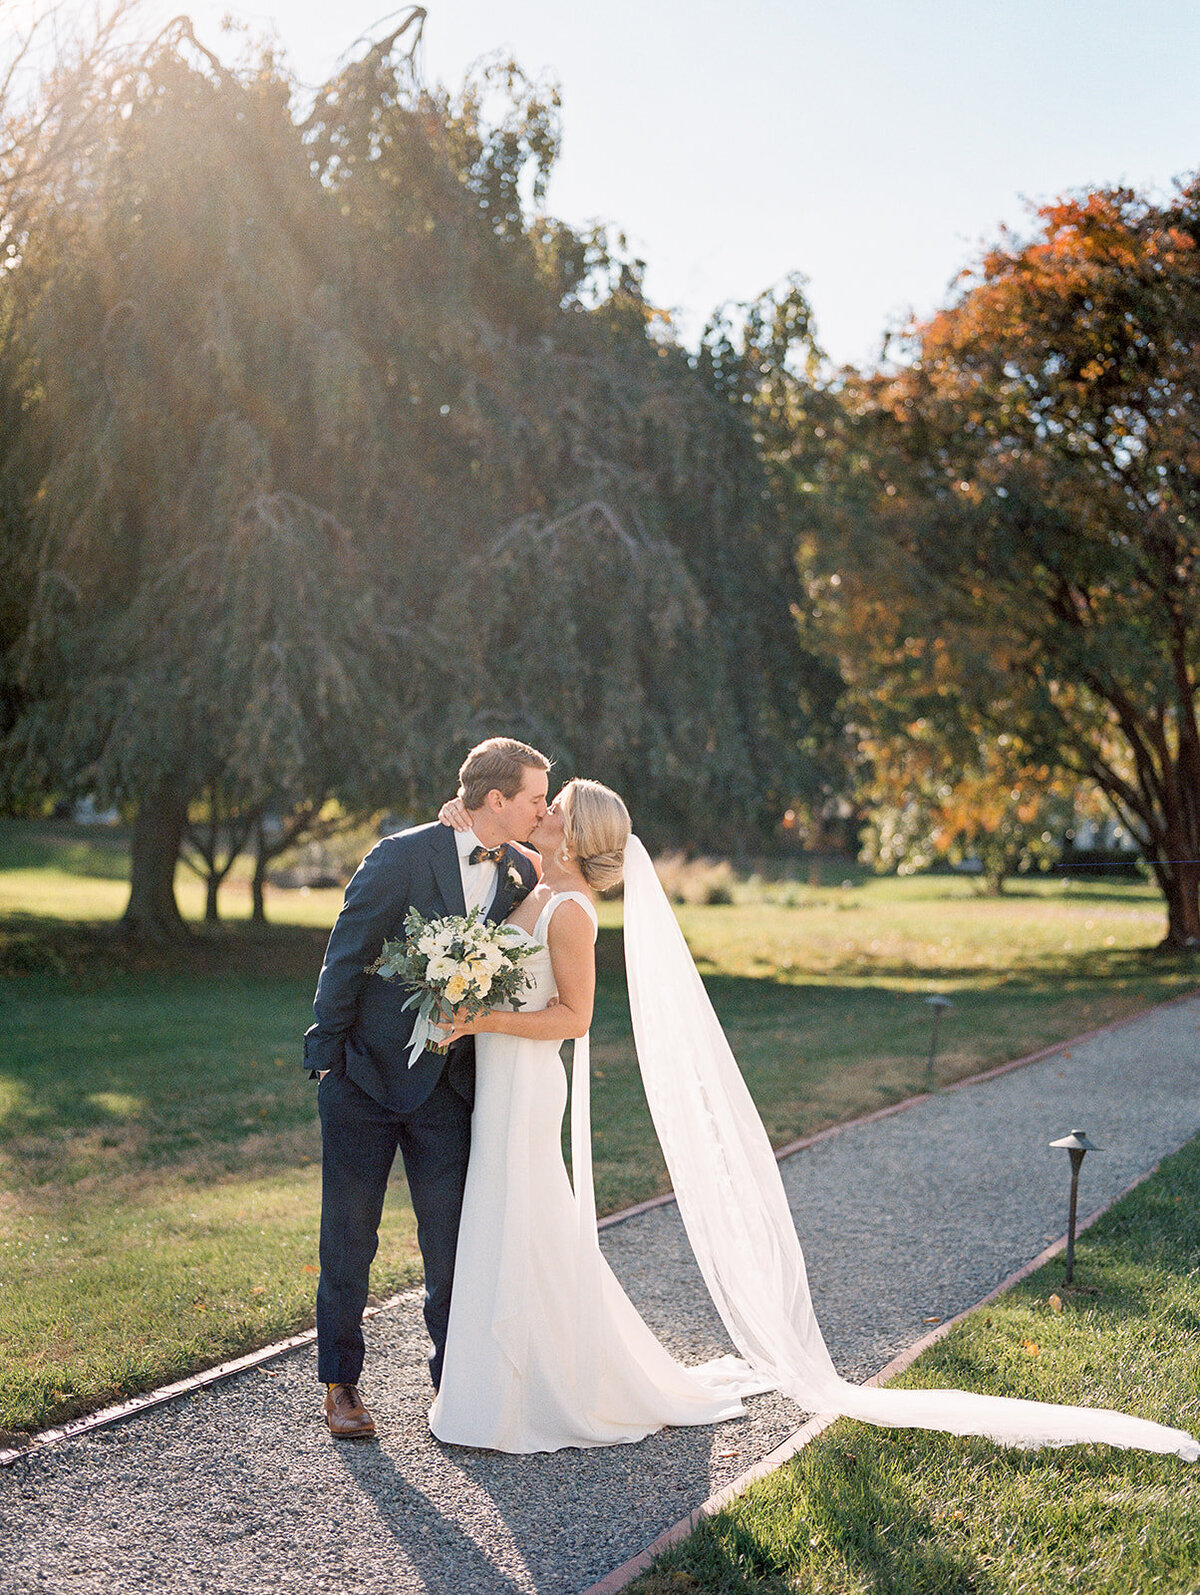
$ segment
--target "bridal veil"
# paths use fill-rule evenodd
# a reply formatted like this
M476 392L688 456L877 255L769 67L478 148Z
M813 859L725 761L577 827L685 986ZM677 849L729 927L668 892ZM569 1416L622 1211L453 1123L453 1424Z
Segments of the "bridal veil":
M1106 1409L1061 1406L947 1390L900 1390L859 1386L838 1377L812 1308L804 1260L774 1152L647 852L637 836L630 836L625 855L625 949L633 1030L645 1092L691 1247L715 1305L733 1342L752 1369L810 1413L845 1415L883 1426L905 1426L987 1437L1004 1444L1031 1447L1098 1441L1198 1460L1200 1447L1187 1432Z

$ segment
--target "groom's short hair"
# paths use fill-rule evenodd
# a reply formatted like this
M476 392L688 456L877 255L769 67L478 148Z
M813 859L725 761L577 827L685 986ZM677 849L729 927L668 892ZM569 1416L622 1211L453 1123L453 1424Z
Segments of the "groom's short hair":
M469 811L482 808L490 791L498 789L505 798L512 799L521 790L526 768L550 770L552 761L536 749L518 740L505 737L491 737L470 750L458 772L463 803Z

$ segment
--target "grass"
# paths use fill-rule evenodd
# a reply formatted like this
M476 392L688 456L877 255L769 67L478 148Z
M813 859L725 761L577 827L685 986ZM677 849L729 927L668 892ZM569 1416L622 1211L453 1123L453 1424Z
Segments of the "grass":
M298 1063L326 932L340 905L339 891L274 893L266 931L235 921L177 953L131 957L99 923L121 912L126 845L118 835L84 827L0 823L0 1015L7 1044L0 1086L0 1426L14 1432L40 1428L280 1337L311 1322L319 1196L319 1139L312 1088ZM974 898L967 882L946 878L823 886L739 884L732 906L683 905L679 915L775 1144L922 1090L930 1024L923 996L941 989L956 1003L943 1023L937 1075L944 1082L1063 1039L1195 986L1192 966L1145 956L1162 928L1161 904L1147 886L1039 884L998 903ZM642 1095L628 1029L617 904L603 904L594 1046L593 1116L598 1207L609 1212L666 1188L666 1176ZM420 1271L404 1178L396 1173L371 1284L382 1297ZM198 917L203 896L181 873L183 906Z
M312 1088L297 1064L297 1036L306 1020L312 980L182 976L103 978L82 990L62 978L35 976L9 982L0 1016L15 1064L0 1072L0 1328L6 1353L0 1366L0 1412L9 1431L41 1427L277 1339L311 1321L319 1213L319 1133L314 1125ZM387 1207L372 1287L382 1295L418 1276L414 1224L402 1180Z
M1175 1459L1093 1445L1023 1453L971 1439L876 1428L842 1420L656 1560L649 1572L629 1586L629 1595L932 1595L1058 1595L1065 1589L1100 1595L1191 1595L1200 1587L1200 1468ZM896 1381L898 1387L946 1386L1030 1399L1113 1407L1199 1433L1200 1138L1170 1159L1079 1241L1076 1281L1087 1289L1067 1291L1059 1259L957 1327Z

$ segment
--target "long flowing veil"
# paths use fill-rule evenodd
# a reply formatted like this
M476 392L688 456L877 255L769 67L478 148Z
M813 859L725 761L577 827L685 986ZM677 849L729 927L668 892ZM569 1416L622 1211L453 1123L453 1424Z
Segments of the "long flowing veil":
M1187 1432L1106 1409L1061 1406L947 1390L899 1390L858 1386L838 1377L813 1311L803 1255L773 1150L646 849L634 835L625 852L625 950L634 1038L646 1095L686 1230L704 1280L732 1340L751 1367L810 1414L843 1414L882 1426L904 1426L986 1437L1021 1448L1098 1441L1198 1460L1200 1444Z

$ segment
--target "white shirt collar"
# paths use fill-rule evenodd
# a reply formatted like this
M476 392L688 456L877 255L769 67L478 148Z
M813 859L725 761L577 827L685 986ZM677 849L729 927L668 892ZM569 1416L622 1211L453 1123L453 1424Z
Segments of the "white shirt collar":
M460 861L464 865L468 863L470 853L477 846L482 845L473 828L465 831L455 831L455 837L457 850Z

